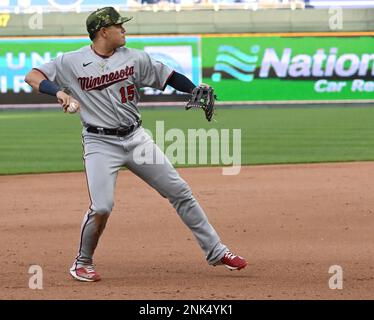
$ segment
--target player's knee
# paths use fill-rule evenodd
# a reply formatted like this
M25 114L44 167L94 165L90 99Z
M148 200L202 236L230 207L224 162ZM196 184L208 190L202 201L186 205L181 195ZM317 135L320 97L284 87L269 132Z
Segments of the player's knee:
M95 206L94 211L100 215L109 215L111 212L113 208L114 204L113 202L106 202L108 203L103 203L99 205Z
M169 196L169 200L173 202L178 202L185 201L192 198L192 191L188 184L187 183L183 181L177 188L173 189L173 190Z

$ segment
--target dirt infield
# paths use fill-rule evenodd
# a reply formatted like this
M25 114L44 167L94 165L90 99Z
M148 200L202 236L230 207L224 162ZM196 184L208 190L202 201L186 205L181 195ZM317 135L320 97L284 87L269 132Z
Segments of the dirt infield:
M212 267L206 264L202 252L169 203L129 171L121 171L117 184L116 204L95 256L97 268L104 280L97 283L81 283L71 279L68 270L76 253L79 237L80 224L88 204L85 176L81 173L5 176L0 176L0 299L224 299L374 299L374 162L329 164L266 166L246 166L238 176L223 176L220 168L201 168L179 169L181 176L188 182L222 239L231 249L247 258L249 265L245 270L232 272L223 267ZM30 265L40 265L43 270L43 290L31 290L28 286L30 276L28 272ZM334 264L343 268L343 290L329 288L329 268Z

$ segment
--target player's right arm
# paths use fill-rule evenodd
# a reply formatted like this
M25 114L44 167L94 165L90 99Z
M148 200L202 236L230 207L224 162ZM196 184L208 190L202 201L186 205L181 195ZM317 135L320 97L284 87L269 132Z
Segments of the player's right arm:
M71 97L63 91L59 89L59 87L53 82L47 79L44 74L37 69L33 69L25 76L25 82L29 84L33 89L35 91L40 93L44 93L49 95L57 97L58 101L62 106L65 110L69 106Z
M67 108L74 102L79 108L79 102L62 90L60 88L55 82L49 80L46 75L47 74L49 78L55 79L57 74L56 63L60 63L60 59L56 60L47 63L40 67L40 70L35 68L28 73L25 78L25 82L29 84L36 92L47 94L56 97L58 101L63 108L64 112L67 112Z

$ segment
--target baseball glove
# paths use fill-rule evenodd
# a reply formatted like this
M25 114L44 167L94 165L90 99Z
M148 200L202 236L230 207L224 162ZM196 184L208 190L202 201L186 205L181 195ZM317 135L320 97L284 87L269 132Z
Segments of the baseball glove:
M193 89L192 94L186 106L186 110L190 110L189 109L194 107L196 108L200 108L204 110L206 118L210 122L212 118L215 110L214 105L215 107L215 102L216 96L214 93L214 89L208 85L204 84L201 84Z

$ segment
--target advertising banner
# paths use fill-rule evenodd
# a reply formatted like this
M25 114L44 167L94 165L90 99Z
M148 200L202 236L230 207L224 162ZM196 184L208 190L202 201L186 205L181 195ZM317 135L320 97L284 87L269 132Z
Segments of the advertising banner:
M216 90L221 101L279 101L302 100L367 100L374 99L374 67L374 37L328 37L324 36L316 37L274 36L265 37L245 36L216 37L204 36L202 40L202 53L203 81L212 85Z
M127 37L127 47L145 50L154 58L163 62L192 80L195 84L203 82L214 86L220 102L233 102L320 101L367 101L374 100L374 38L370 36L296 36L289 35L265 35L261 36L239 35L153 36ZM51 60L64 52L73 51L91 43L88 37L57 37L55 38L0 38L0 104L37 103L56 102L53 97L31 93L31 89L23 80L29 70ZM186 101L186 97L168 86L163 93L148 87L141 92L143 102L160 101Z

